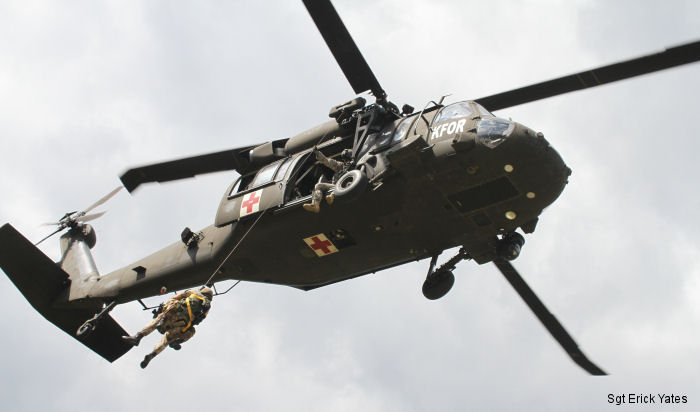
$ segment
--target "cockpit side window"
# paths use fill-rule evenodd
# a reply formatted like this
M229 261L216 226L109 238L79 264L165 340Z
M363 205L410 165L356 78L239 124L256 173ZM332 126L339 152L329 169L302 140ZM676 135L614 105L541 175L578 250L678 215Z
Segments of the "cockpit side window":
M464 101L451 104L443 108L435 117L433 121L433 124L441 123L455 118L468 116L473 113L471 106L468 102Z
M362 158L370 149L370 148L378 146L376 138L377 138L377 134L372 134L368 136L367 137L362 147L361 147L357 156L358 159Z
M411 118L406 118L396 129L396 130L393 135L392 142L395 143L401 141L406 135L412 123L413 119Z
M395 123L389 123L379 134L376 139L376 146L379 147L383 146L389 143L392 139L395 127Z

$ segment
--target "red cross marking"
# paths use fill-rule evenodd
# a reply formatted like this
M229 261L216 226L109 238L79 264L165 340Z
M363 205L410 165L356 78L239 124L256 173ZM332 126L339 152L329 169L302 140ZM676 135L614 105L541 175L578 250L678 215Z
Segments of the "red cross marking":
M260 197L256 196L257 192L252 192L246 200L245 196L244 199L242 203L242 208L247 208L246 214L252 213L254 205L258 203L260 201Z
M329 254L333 252L328 248L334 245L328 240L322 240L317 236L313 236L312 239L313 243L309 245L313 250L322 250L324 254Z

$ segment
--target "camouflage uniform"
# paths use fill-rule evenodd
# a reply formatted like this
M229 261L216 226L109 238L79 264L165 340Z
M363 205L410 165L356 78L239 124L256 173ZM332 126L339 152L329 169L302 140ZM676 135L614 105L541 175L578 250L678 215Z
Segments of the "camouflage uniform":
M335 183L339 177L347 171L348 162L339 161L326 157L323 153L315 149L314 148L314 153L318 161L335 172L331 183L324 182L320 181L316 184L312 193L312 198L311 203L304 205L304 209L311 212L318 213L320 210L320 203L323 198L324 194L326 194L326 200L328 204L332 204L334 200L333 194L327 194L335 185ZM350 155L344 151L342 157L346 158Z
M141 363L141 367L145 368L151 360L168 346L172 346L176 350L180 349L180 345L190 339L195 333L194 324L198 324L207 314L213 293L211 289L205 288L199 292L188 290L176 295L165 304L161 313L133 337L123 337L127 341L136 346L142 338L157 329L163 336L152 352L147 355Z

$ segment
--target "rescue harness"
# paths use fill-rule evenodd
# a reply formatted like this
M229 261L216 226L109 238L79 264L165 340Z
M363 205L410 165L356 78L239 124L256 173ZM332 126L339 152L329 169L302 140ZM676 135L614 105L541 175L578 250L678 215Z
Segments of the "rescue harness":
M188 322L181 332L185 332L193 325L198 325L207 315L211 305L211 302L207 299L197 294L192 294L184 299L187 309L188 318ZM193 314L192 306L195 306L195 310ZM198 300L200 301L193 300L193 298Z

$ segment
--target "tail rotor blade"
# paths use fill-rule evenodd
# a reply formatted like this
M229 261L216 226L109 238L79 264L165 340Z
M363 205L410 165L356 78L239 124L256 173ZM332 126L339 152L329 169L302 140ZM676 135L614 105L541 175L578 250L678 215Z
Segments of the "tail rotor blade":
M52 226L56 225L59 227L53 232L34 244L37 245L59 232L68 227L74 227L77 222L87 222L98 218L104 215L106 211L96 213L88 215L86 213L98 206L103 204L111 198L123 188L119 186L90 206L86 209L80 212L68 212L57 222L44 223L40 226Z
M76 221L81 222L85 222L93 220L98 218L102 216L107 212L105 211L101 212L82 216L75 219Z
M49 238L58 233L66 227L61 226L53 232L39 241L40 242L35 243L35 246L40 244L41 243L45 240Z
M498 259L494 263L506 279L521 297L539 320L566 352L574 362L592 375L608 375L587 358L579 348L577 344L552 313L550 313L543 303L511 264L507 261Z
M82 216L96 207L103 204L116 194L118 192L122 189L122 186L118 186L113 190L109 193L87 208L78 214Z

